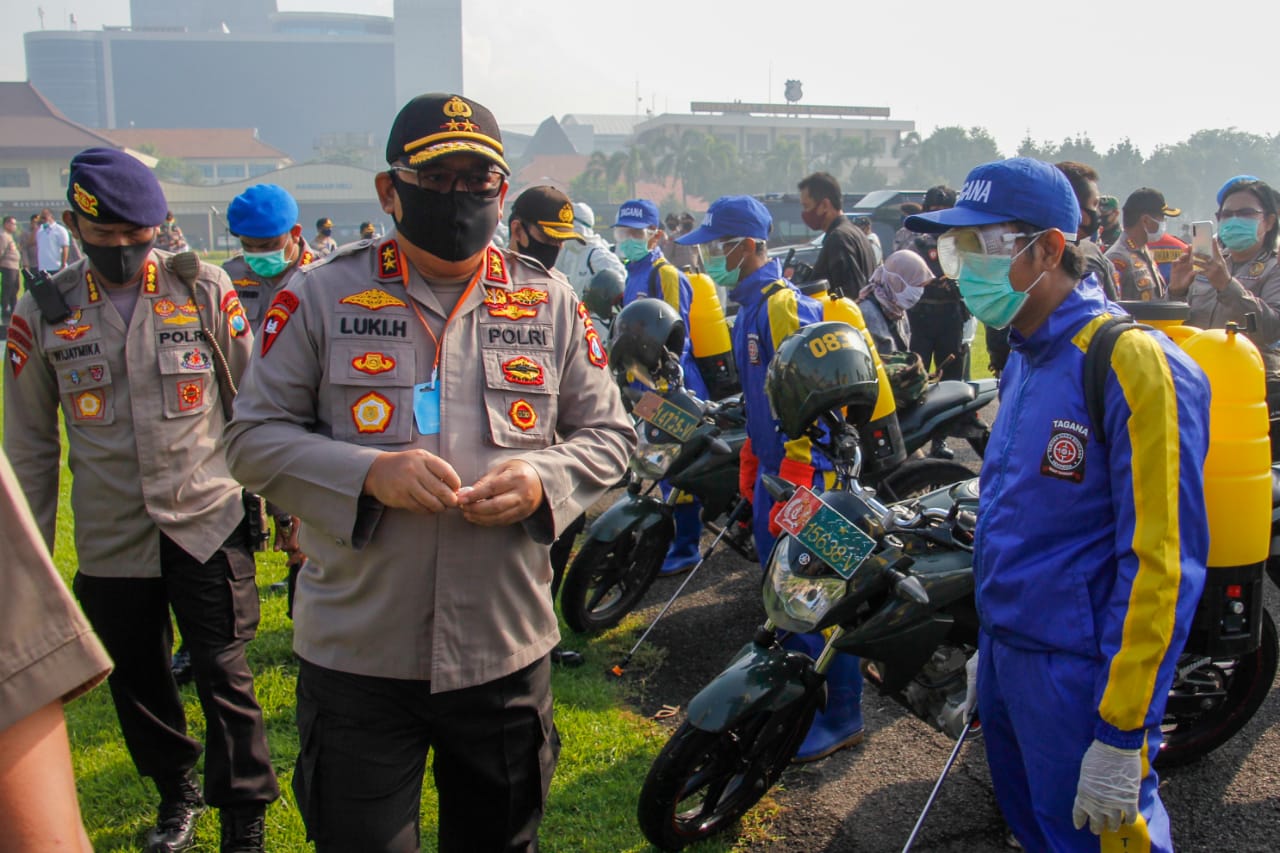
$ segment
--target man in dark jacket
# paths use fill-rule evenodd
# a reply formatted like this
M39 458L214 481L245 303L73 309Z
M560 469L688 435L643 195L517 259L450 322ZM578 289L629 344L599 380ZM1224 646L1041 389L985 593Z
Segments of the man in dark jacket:
M812 280L828 279L831 294L856 299L867 283L870 275L875 266L874 250L866 236L845 217L842 211L842 193L838 181L829 173L817 172L803 179L799 184L803 222L811 229L825 232L822 247L813 269Z

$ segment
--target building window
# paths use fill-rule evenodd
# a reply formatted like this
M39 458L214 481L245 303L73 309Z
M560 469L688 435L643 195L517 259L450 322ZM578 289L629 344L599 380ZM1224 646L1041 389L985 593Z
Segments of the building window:
M8 167L4 168L0 168L0 187L30 187L30 179L28 169L24 167Z
M236 163L234 164L218 164L216 167L216 177L221 180L236 179L242 179L246 177L246 168L244 163Z
M197 166L203 178L210 180L214 178L214 166L207 164L200 164Z
M248 174L250 178L255 178L268 173L272 172L276 170L274 166L270 164L250 164Z

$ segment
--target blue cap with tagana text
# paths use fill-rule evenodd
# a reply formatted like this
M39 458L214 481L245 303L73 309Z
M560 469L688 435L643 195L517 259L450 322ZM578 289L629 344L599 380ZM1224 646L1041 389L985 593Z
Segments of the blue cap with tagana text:
M298 204L289 192L275 184L259 184L250 187L234 198L226 210L227 226L235 236L257 239L267 239L277 237L288 232L296 225L299 212Z
M682 245L695 245L726 238L749 238L766 240L772 228L772 218L766 207L751 195L722 196L710 205L699 228L677 238L675 242Z
M66 198L77 215L98 223L125 223L144 227L157 226L165 221L168 206L158 180L148 167L125 151L102 147L93 147L80 152L70 162Z
M632 199L624 202L619 209L616 220L613 227L648 228L661 228L660 213L657 205L653 202L646 199Z
M1070 236L1077 234L1080 218L1079 204L1065 174L1052 165L1030 158L1021 157L988 163L975 167L968 175L952 208L908 216L904 224L912 232L941 233L950 229L1014 221L1020 221L1044 229L1055 228Z

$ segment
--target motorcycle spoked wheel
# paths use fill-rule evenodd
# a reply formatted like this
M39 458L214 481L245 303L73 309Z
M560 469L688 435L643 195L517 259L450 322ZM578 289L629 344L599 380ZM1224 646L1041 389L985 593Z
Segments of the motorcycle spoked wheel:
M578 634L594 634L612 628L634 608L657 577L671 542L669 529L659 525L640 532L631 531L611 542L590 540L584 544L566 572L560 595L561 612L568 626Z
M890 503L909 499L977 476L971 469L960 463L947 460L925 458L907 461L884 477L877 485L877 495L883 502Z
M1157 771L1181 766L1198 760L1230 739L1253 717L1268 695L1276 675L1279 650L1276 625L1270 615L1264 608L1260 647L1253 652L1237 658L1219 659L1208 662L1175 682L1170 691L1169 703L1179 706L1198 706L1183 712L1166 710L1163 723L1164 741L1155 762ZM1194 656L1183 654L1179 662L1190 661ZM1204 709L1197 707L1206 701L1210 706Z
M651 767L640 795L637 814L641 829L648 840L661 850L677 850L720 832L737 821L769 791L796 754L814 718L821 691L815 691L779 710L754 713L723 732L707 732L685 722L665 745Z

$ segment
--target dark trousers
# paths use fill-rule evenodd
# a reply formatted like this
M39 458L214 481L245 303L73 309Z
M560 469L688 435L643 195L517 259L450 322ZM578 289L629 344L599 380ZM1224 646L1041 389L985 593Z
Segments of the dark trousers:
M909 311L911 334L910 350L921 356L926 371L932 372L954 355L942 370L941 379L958 380L963 378L965 354L962 343L962 334L965 317L963 304L958 302L920 302Z
M14 311L19 293L20 271L15 269L0 268L0 317L7 321Z
M433 772L439 799L438 847L441 852L537 851L537 832L560 746L553 726L548 657L492 683L432 695L428 681L402 680L344 673L301 661L297 689L297 710L301 749L292 783L298 806L317 852L405 853L419 850L419 809L428 748L434 751Z
M206 720L205 799L214 807L274 801L279 792L266 741L263 719L245 654L246 642L255 636L259 615L253 556L246 545L243 524L209 560L203 564L161 534L161 578L108 578L77 575L74 586L80 605L115 663L109 685L127 747L139 773L161 782L174 779L194 767L201 753L201 743L189 737L182 701L170 670L173 635L169 614L171 606L191 658L194 680Z

